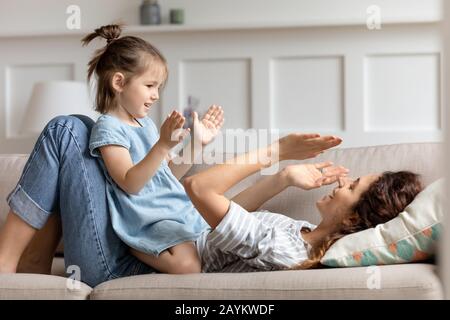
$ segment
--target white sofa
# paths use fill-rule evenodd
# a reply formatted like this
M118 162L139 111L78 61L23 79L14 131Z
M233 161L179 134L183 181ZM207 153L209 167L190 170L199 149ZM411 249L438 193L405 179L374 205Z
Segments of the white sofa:
M83 283L77 288L70 288L64 275L63 258L55 258L51 275L25 274L0 274L0 299L207 299L375 299L443 299L443 290L437 267L433 262L380 266L381 289L369 289L368 282L370 275L367 268L327 268L314 270L261 272L241 274L216 273L212 274L178 275L156 274L127 277L106 282L92 288ZM314 161L330 160L350 168L352 177L374 172L380 172L390 170L410 170L421 174L426 185L440 177L443 152L443 145L436 143L417 143L346 149L340 148L328 151ZM261 208L317 223L319 218L314 204L330 187L307 192L291 187L264 204ZM15 187L28 155L6 155L0 155L0 224L4 222L8 209L5 196ZM232 196L256 180L260 174L255 174L229 190L228 195ZM187 175L204 169L207 165L195 165ZM285 161L281 166L288 165Z

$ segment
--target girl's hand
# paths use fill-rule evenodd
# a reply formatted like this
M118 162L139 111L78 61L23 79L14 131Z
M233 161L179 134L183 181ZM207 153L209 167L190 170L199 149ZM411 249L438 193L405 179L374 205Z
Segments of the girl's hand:
M200 141L202 144L204 146L212 142L219 132L224 122L223 116L224 112L221 106L211 105L201 121L198 118L197 112L192 112L193 122L193 133L195 141Z
M338 179L347 175L349 170L342 166L334 166L332 162L321 162L323 163L311 164L306 164L290 165L283 169L289 186L294 186L306 190L308 190L316 188L336 182Z
M179 112L174 110L171 114L169 114L164 122L161 127L160 132L160 138L158 142L162 146L166 149L170 150L172 148L185 138L189 133L191 129L182 129L185 122L185 118Z
M323 137L318 134L306 134L292 133L280 139L271 146L272 152L272 157L278 157L278 161L287 160L301 160L315 157L328 149L338 145L342 142L342 139L332 136L325 136Z

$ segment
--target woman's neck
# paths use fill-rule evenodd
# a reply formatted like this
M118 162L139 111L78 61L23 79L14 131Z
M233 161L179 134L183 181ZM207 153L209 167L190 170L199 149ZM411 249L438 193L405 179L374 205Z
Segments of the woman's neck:
M335 228L327 225L322 222L313 230L309 232L305 231L301 231L303 239L312 247L314 248L322 244L328 235L335 231Z

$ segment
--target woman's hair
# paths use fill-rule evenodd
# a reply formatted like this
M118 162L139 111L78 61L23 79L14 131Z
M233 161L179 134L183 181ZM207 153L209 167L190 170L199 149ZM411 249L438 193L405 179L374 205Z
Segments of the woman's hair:
M140 38L132 36L127 36L119 37L123 28L119 25L107 25L99 28L86 36L81 40L84 47L97 37L101 37L106 39L107 43L103 48L96 50L93 57L88 64L88 82L94 73L97 77L96 109L95 110L103 114L107 112L116 105L116 93L112 86L112 77L117 72L124 73L126 85L133 77L138 76L145 72L147 68L153 65L157 65L164 68L164 83L167 78L168 73L166 60L160 52L156 48L146 41Z
M405 209L407 205L411 203L417 194L423 190L423 186L419 175L408 171L401 171L399 172L385 172L374 182L370 186L367 191L363 193L358 201L354 206L351 214L342 223L341 228L337 231L329 235L317 246L312 248L309 259L292 269L307 269L321 267L320 260L328 249L339 239L347 235L367 229L386 222L394 218Z

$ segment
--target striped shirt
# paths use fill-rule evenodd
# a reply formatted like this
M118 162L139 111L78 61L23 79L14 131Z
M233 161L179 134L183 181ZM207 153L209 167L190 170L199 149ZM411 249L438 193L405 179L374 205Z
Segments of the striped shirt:
M309 246L303 239L300 232L304 227L313 230L316 226L305 221L295 220L284 215L267 211L261 211L250 213L235 202L231 201L229 210L218 226L213 230L208 228L197 240L197 249L202 261L202 272L244 272L278 270L290 268L308 259Z

